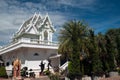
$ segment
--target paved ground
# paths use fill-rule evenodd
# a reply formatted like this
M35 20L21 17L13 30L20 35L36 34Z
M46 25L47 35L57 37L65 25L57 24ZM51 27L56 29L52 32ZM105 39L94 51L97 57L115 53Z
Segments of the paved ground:
M25 78L22 80L51 80L46 76L41 76L38 78ZM5 78L0 78L0 80L12 80L12 78L4 79Z
M24 80L50 80L47 76L43 76L39 78L24 78ZM116 76L116 77L104 78L99 80L120 80L120 76ZM6 79L0 78L0 80L13 80L9 78L10 79Z
M116 76L116 77L104 78L99 80L120 80L120 76Z

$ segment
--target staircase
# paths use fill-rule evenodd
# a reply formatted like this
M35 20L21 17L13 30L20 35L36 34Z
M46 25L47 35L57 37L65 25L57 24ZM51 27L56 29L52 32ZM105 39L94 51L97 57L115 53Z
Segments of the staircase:
M70 62L66 61L61 67L60 65L60 70L64 70L68 67L68 63Z

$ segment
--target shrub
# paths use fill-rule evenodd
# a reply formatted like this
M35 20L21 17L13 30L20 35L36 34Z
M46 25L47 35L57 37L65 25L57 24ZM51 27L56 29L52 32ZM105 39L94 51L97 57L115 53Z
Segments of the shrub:
M52 73L48 70L47 70L45 71L44 72L45 75L50 75Z
M60 78L58 74L53 74L49 76L50 80L60 80Z
M1 66L0 69L0 77L8 78L6 77L8 77L4 66Z
M78 72L81 70L79 69L75 69L77 68L75 64L74 66L75 62L73 63L74 62L69 62L68 67L68 77L72 80L76 78L80 78L82 75L82 73Z

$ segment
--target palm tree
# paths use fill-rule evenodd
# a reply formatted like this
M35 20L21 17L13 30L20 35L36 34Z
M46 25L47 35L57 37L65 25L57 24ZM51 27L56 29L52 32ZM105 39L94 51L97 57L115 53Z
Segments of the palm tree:
M81 70L80 61L80 55L82 55L81 52L85 50L83 49L85 49L83 45L84 45L84 41L86 38L88 34L88 30L87 25L86 26L83 22L79 21L71 21L66 23L62 26L64 27L60 30L59 42L60 40L59 52L61 53L65 53L69 55L68 58L69 56L70 62L68 68L69 68L69 72L70 76L74 77L73 78L77 76L77 75L81 75L82 74L80 70Z

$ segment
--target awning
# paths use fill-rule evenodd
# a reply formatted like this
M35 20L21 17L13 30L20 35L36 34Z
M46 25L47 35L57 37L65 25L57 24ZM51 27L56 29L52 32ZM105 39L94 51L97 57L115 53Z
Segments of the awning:
M50 57L48 58L57 58L61 56L62 55L58 54Z

